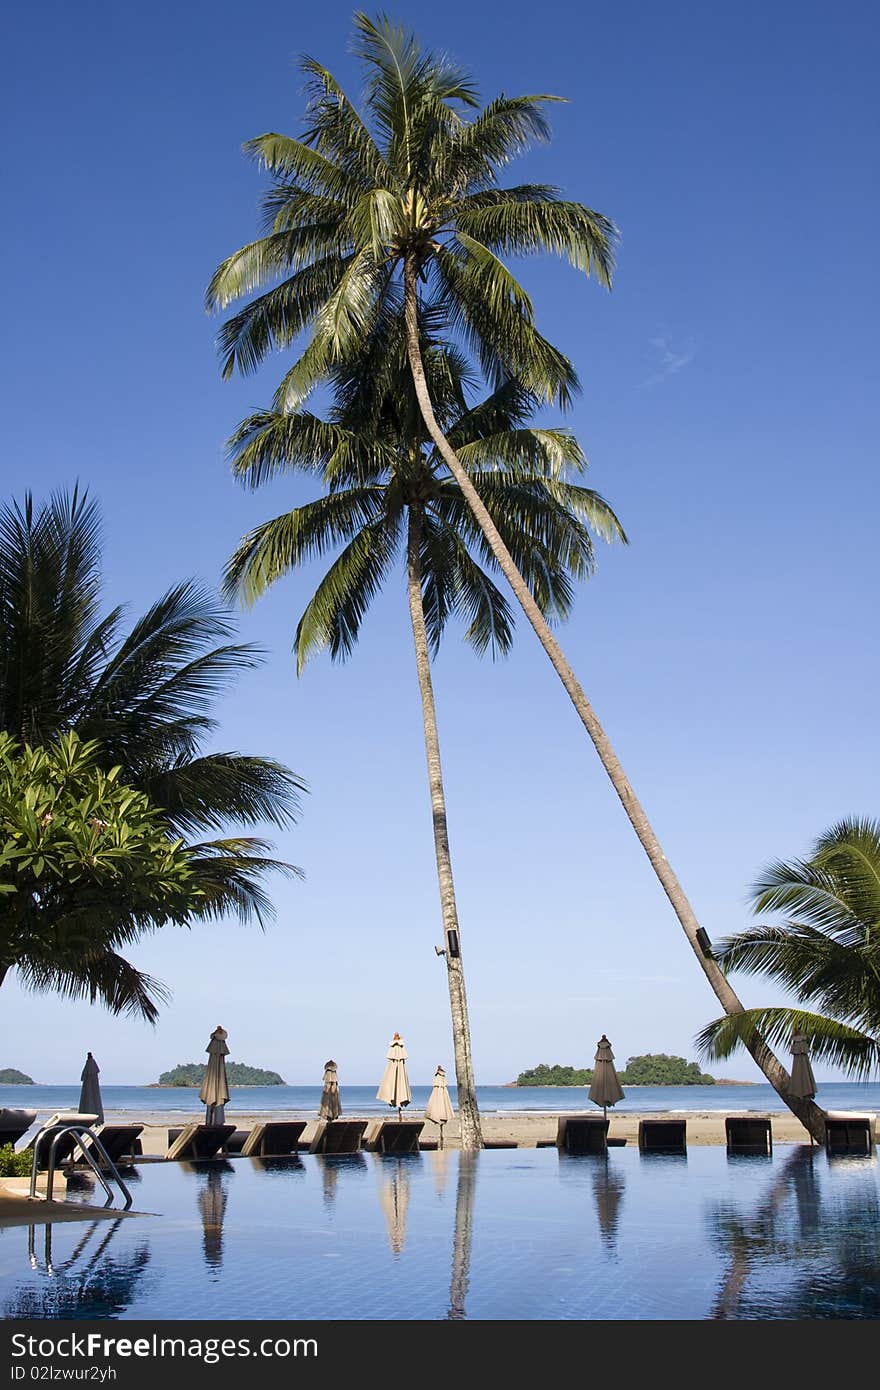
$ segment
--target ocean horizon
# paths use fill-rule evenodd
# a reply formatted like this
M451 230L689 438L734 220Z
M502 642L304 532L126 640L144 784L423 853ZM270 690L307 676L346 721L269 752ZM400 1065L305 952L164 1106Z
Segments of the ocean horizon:
M614 1108L614 1113L639 1112L782 1113L787 1107L768 1083L700 1086L626 1086L624 1098ZM199 1115L204 1109L196 1087L110 1086L101 1087L105 1116L171 1117ZM477 1087L478 1103L483 1114L560 1113L592 1109L585 1087L521 1087L498 1085ZM300 1117L316 1115L322 1086L284 1086L230 1087L230 1100L226 1108L229 1121L237 1114L287 1114ZM0 1107L34 1109L39 1120L56 1111L78 1109L80 1085L36 1084L0 1087ZM829 1110L880 1112L880 1082L831 1082L818 1085L816 1103ZM343 1114L368 1116L388 1113L388 1107L377 1100L375 1086L340 1086ZM430 1085L412 1085L412 1111L423 1111L431 1091ZM456 1086L448 1086L453 1106L457 1104Z

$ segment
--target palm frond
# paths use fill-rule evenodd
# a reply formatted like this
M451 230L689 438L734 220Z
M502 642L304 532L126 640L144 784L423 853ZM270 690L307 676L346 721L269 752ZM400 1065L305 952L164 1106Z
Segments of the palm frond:
M792 1032L804 1033L812 1058L839 1067L858 1080L867 1079L880 1063L880 1048L876 1038L830 1018L793 1008L775 1007L751 1009L714 1020L697 1035L696 1044L702 1055L714 1060L727 1059L740 1047L759 1040L781 1049L790 1047Z

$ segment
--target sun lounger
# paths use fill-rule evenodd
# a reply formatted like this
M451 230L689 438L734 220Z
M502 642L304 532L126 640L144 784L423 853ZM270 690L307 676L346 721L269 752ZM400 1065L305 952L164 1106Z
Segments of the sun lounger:
M36 1117L36 1111L24 1109L0 1108L0 1146L8 1144L13 1145L21 1139L33 1123Z
M95 1133L111 1162L118 1165L130 1163L134 1157L142 1155L142 1145L139 1137L145 1127L141 1124L118 1125L105 1124L95 1127ZM93 1156L98 1163L102 1164L102 1156L96 1151ZM88 1148L90 1142L87 1136L84 1141Z
M846 1154L857 1154L868 1155L872 1152L874 1143L873 1118L870 1114L852 1114L844 1112L828 1112L825 1121L825 1138L826 1150L829 1155Z
M329 1122L319 1121L309 1148L310 1153L333 1154L350 1154L360 1152L364 1132L367 1126L367 1120L334 1120Z
M745 1154L770 1156L772 1152L772 1135L770 1118L748 1116L725 1117L726 1146L728 1154Z
M644 1119L639 1122L638 1140L640 1151L644 1153L686 1153L686 1120Z
M297 1152L301 1136L306 1127L307 1121L294 1121L290 1122L272 1122L256 1124L249 1133L240 1151L243 1156L278 1157L287 1157Z
M363 1147L369 1151L391 1154L404 1154L417 1153L419 1148L419 1137L424 1126L424 1121L383 1119L370 1122L363 1136Z
M235 1125L209 1125L202 1123L192 1123L187 1125L173 1138L174 1131L169 1131L169 1147L166 1154L166 1159L214 1159L235 1131Z
M39 1139L38 1170L45 1171L48 1167L50 1152L53 1136L68 1125L95 1126L98 1118L96 1114L76 1112L54 1112L24 1149L32 1151ZM80 1136L72 1133L61 1134L55 1146L54 1157L55 1166L59 1167L70 1160L77 1149ZM82 1142L87 1143L87 1136L82 1136Z
M607 1118L596 1116L563 1116L558 1119L556 1145L559 1150L571 1154L601 1154L607 1151L607 1133L609 1125Z

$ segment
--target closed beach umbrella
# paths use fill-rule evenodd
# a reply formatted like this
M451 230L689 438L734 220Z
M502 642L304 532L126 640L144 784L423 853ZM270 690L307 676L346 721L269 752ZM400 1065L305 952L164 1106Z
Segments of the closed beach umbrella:
M425 1118L439 1125L439 1142L441 1149L443 1145L443 1126L450 1120L454 1118L454 1112L448 1092L445 1072L442 1066L438 1066L435 1073L431 1094L425 1109Z
M808 1046L806 1036L799 1031L792 1034L792 1057L791 1088L793 1095L805 1098L811 1098L815 1096L817 1088L808 1053Z
M624 1097L614 1065L613 1053L607 1036L603 1034L598 1043L594 1064L593 1076L589 1091L589 1099L602 1106L604 1116L607 1112L607 1107L612 1106Z
M104 1114L99 1082L99 1068L90 1050L80 1077L82 1084L79 1102L79 1114L96 1114L100 1124L104 1123Z
M319 1117L328 1120L333 1120L340 1117L341 1111L336 1061L330 1060L325 1063L322 1092L319 1107Z
M411 1103L411 1093L406 1070L407 1053L402 1038L395 1031L387 1055L387 1064L377 1091L377 1099L398 1108L399 1119L402 1119L402 1109Z
M201 1100L206 1106L206 1123L210 1125L223 1125L225 1116L224 1108L229 1098L225 1059L229 1052L226 1042L227 1032L219 1025L213 1032L206 1050L208 1055L208 1064L199 1094Z

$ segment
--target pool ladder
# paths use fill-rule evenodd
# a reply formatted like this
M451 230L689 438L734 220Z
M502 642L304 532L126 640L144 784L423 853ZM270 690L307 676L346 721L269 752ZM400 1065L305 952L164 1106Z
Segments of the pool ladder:
M120 1189L124 1199L124 1209L130 1209L133 1199L115 1164L102 1144L98 1135L89 1123L82 1122L66 1122L47 1125L35 1136L29 1198L37 1201L37 1183L40 1153L45 1141L49 1139L49 1151L45 1200L50 1202L53 1196L57 1146L62 1137L69 1135L74 1136L74 1152L77 1148L102 1185L107 1195L104 1205L109 1207L114 1201L114 1192L106 1177L107 1172ZM101 1161L101 1167L95 1159L95 1152ZM84 1142L84 1136L88 1136L88 1143Z

